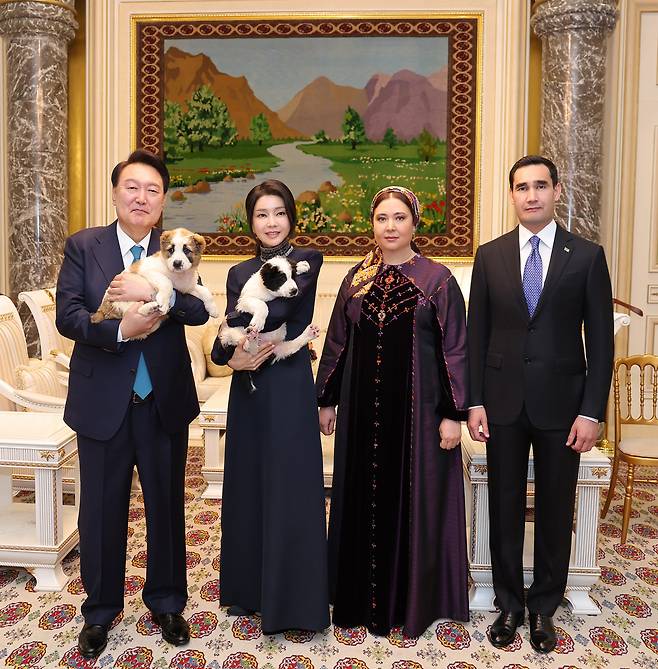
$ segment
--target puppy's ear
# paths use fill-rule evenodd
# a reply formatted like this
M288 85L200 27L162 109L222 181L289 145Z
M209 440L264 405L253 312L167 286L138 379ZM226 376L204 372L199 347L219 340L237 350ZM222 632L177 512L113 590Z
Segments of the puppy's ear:
M160 244L161 248L163 248L170 243L171 240L175 232L175 230L173 230L163 231L160 237Z
M270 262L266 262L259 270L263 284L266 288L274 292L280 288L285 282L287 278L281 270Z
M202 254L206 247L206 241L204 236L197 234L193 234L192 238L196 244L196 253Z

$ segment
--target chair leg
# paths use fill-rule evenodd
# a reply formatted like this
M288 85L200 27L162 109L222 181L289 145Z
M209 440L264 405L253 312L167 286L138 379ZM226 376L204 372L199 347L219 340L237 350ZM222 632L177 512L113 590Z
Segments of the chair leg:
M601 514L601 519L605 518L609 509L614 494L614 490L617 482L619 463L618 451L615 447L610 483L605 502Z
M626 543L627 534L631 511L633 487L634 483L634 471L635 465L628 463L624 501L622 532L622 544Z

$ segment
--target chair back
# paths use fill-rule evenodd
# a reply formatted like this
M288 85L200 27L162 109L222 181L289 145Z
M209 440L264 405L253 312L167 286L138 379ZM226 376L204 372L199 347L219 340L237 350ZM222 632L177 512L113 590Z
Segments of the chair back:
M13 386L15 382L15 371L18 365L28 364L28 352L22 324L17 310L12 301L6 295L0 295L0 378ZM16 405L0 394L0 411L16 411Z
M621 425L658 425L658 356L650 355L637 355L616 359L614 367L614 397L615 419L615 436L617 443L621 438Z
M58 351L70 357L73 348L74 342L58 333L55 323L56 312L55 287L21 292L18 296L18 300L25 303L29 309L36 323L40 342L42 360L52 360L51 351Z

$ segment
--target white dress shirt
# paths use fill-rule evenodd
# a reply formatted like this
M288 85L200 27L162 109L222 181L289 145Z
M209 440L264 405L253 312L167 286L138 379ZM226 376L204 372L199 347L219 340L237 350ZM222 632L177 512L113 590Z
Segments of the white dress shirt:
M557 227L557 223L553 220L539 232L535 235L540 238L540 243L538 248L542 263L542 288L545 282L549 265ZM521 273L521 279L523 279L523 273L527 260L531 253L532 247L530 239L536 233L533 233L522 225L519 226L520 267Z
M117 222L117 236L125 270L135 261L135 259L131 250L134 245L135 247L136 242L131 238L122 230L121 225ZM151 235L150 229L148 233L143 239L136 244L142 245L142 253L139 259L146 257ZM117 332L117 342L123 342L124 340L121 331L120 323Z

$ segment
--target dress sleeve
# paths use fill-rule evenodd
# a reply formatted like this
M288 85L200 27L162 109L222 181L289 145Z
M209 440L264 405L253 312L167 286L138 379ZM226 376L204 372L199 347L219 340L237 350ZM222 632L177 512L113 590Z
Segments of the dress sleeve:
M234 267L230 267L227 277L227 298L226 315L235 311L235 307L240 293L241 287ZM231 346L224 347L218 335L215 340L211 354L211 358L214 363L220 365L226 365L233 355L235 347Z
M346 311L346 305L351 273L344 278L339 290L329 323L316 378L316 388L319 407L334 406L338 405L343 370L347 347L348 335L348 325Z
M440 331L440 346L437 352L441 385L440 401L438 409L441 416L455 420L466 420L468 407L466 333L465 306L463 296L454 276L450 275L431 297Z

